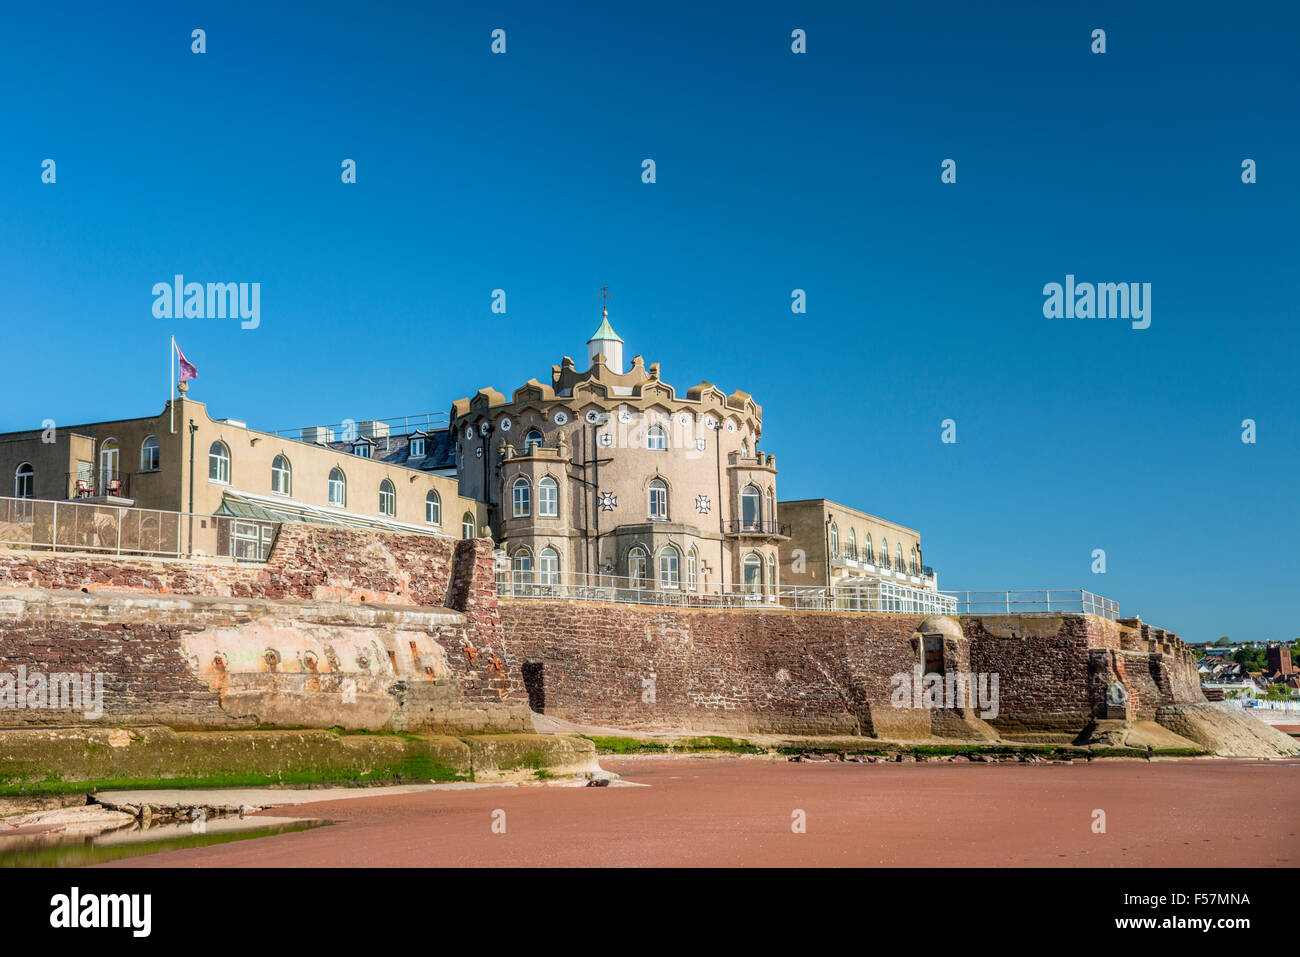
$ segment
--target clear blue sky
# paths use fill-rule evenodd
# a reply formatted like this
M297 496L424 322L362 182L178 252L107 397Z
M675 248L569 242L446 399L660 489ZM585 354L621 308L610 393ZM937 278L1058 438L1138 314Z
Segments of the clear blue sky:
M598 286L610 284L615 329L681 390L704 379L752 393L765 408L765 449L778 455L782 498L829 497L919 529L942 588L1087 587L1190 639L1297 637L1298 234L1297 5L892 3L810 7L763 4L317 4L289 13L265 4L12 4L0 35L0 281L6 355L0 430L155 413L165 402L168 335L174 333L201 373L192 393L212 410L266 429L435 410L488 384L509 390L583 348L599 319ZM261 282L261 327L245 331L233 320L156 320L150 288L179 272L194 280ZM1070 273L1082 281L1151 282L1152 324L1043 318L1043 286ZM790 313L791 289L807 290L807 316ZM490 31L507 30L507 54L490 54ZM1241 184L1241 160L1257 160L1258 184ZM792 29L807 30L808 54L790 52ZM358 183L340 183L342 159L357 160ZM957 421L957 444L940 444L942 419ZM506 289L508 314L490 312L492 289ZM207 30L207 54L190 53L193 28ZM1242 419L1258 421L1258 443L1241 443ZM939 182L943 159L957 160L957 184ZM1095 27L1107 30L1107 54L1089 52ZM1107 574L1092 574L1092 549L1106 549ZM43 159L57 161L57 183L40 183ZM657 161L657 183L641 183L642 159Z

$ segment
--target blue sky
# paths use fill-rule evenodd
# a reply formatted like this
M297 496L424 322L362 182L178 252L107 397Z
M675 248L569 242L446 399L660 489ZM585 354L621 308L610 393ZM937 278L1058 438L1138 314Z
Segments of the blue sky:
M753 394L765 409L764 449L778 455L782 498L829 497L919 529L943 588L1086 587L1189 639L1297 637L1297 343L1299 13L1294 4L1006 4L902 3L823 6L756 4L310 4L49 4L14 7L0 36L0 299L7 350L0 430L155 413L165 401L168 336L174 333L201 373L192 393L213 411L268 429L444 409L486 384L508 391L569 354L580 358L599 317L598 287L609 284L615 329L681 390L704 379ZM178 272L193 280L261 282L261 326L247 331L231 320L155 319L151 287ZM1083 281L1152 283L1152 326L1138 331L1122 320L1044 319L1042 287L1069 274ZM792 289L807 290L807 315L790 313ZM507 54L489 52L492 29L506 29ZM790 52L792 29L807 30L807 54ZM357 161L357 184L340 183L342 159ZM190 53L193 28L207 30L207 53ZM507 315L489 311L494 288L507 291ZM957 160L957 183L939 182L943 159ZM1242 159L1257 161L1258 183L1241 183ZM957 443L939 442L944 418L957 421ZM1106 29L1107 53L1092 55L1090 33ZM1258 442L1241 442L1242 419L1257 420ZM1094 548L1106 549L1107 574L1091 573ZM57 161L57 183L41 183L43 159ZM641 182L642 159L656 160L657 183Z

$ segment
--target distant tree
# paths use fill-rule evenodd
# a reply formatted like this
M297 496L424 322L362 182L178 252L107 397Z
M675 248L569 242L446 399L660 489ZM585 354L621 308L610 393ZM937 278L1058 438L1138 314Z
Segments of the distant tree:
M1227 646L1232 644L1232 640L1228 636L1224 636L1217 639L1213 644L1216 646Z
M1243 648L1235 652L1231 655L1231 659L1237 663L1242 665L1249 670L1259 670L1264 666L1265 660L1265 653L1263 649L1247 649Z

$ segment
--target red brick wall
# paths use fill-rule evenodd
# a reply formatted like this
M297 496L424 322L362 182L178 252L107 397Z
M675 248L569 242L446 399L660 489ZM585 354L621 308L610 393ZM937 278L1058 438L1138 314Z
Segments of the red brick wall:
M100 589L249 598L361 601L440 606L446 604L455 540L299 524L283 525L266 564L240 564L219 560L156 560L90 555L0 551L0 588L11 586L94 591Z
M909 672L918 660L911 639L924 616L847 613L670 609L565 601L507 600L500 605L505 638L528 674L533 703L549 715L579 723L633 729L849 733L929 732L929 723L892 706L890 677ZM1052 615L962 619L966 645L955 656L962 670L999 676L999 716L988 721L1000 731L1078 733L1097 715L1104 716L1106 688L1117 676L1129 686L1131 717L1151 717L1158 704L1201 699L1199 688L1184 681L1186 651L1153 652L1138 631L1087 615ZM644 701L645 681L654 677L654 702Z
M540 683L546 714L575 722L624 728L827 733L869 733L873 726L873 705L889 710L890 675L910 671L916 660L909 640L923 616L674 609L562 601L516 600L501 603L505 640L535 676L531 689L536 707ZM649 680L653 680L654 701L646 701Z
M447 606L466 615L457 651L464 660L464 671L461 675L463 693L474 700L524 702L525 698L520 665L510 644L504 637L496 590L493 545L484 538L456 542L454 571L447 597Z
M105 719L109 723L164 723L174 727L236 727L250 722L222 711L222 696L205 677L212 663L190 661L183 648L186 635L225 629L238 644L240 630L276 621L284 662L278 669L258 660L240 663L242 687L290 700L315 686L295 675L294 649L310 645L313 626L334 621L327 609L300 616L301 602L449 607L465 616L462 622L446 615L422 631L446 651L446 665L438 671L422 666L413 641L387 652L404 674L386 693L397 699L403 728L528 729L520 666L503 639L495 593L491 545L484 540L466 541L302 525L284 526L267 562L259 565L206 561L163 561L88 555L0 552L0 593L15 595L14 609L0 609L0 674L17 674L20 665L30 672L104 674ZM254 600L252 607L202 604L189 609L108 601L122 591ZM0 726L82 723L80 711L0 709ZM338 678L326 652L313 659L313 672L331 703L339 698ZM405 628L395 607L374 625L377 639L381 629ZM95 600L42 595L31 588L97 593ZM339 708L337 723L348 728L349 708Z
M84 706L65 710L16 708L10 704L0 711L0 727L96 723L163 723L177 728L237 727L221 709L218 694L188 668L177 641L182 631L175 626L135 621L110 624L7 616L0 620L0 672L18 677L20 665L30 672L59 673L102 675L104 718L88 718Z

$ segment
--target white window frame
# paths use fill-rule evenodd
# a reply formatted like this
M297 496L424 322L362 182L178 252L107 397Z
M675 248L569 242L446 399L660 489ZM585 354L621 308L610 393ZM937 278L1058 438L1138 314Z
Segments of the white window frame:
M666 451L668 446L666 429L660 425L651 425L647 431L646 435L647 449L654 451Z
M756 552L749 552L742 561L742 581L745 592L746 598L761 598L764 573L764 565L762 557ZM749 579L748 572L751 567L756 567L758 572L758 581L751 583Z
M231 460L229 448L223 440L216 440L209 447L209 481L217 482L223 484L230 484L231 466ZM219 447L220 453L213 452ZM216 475L214 476L214 463Z
M558 553L554 548L547 546L538 553L536 565L537 584L547 586L557 586L559 582L559 558Z
M34 498L34 486L35 470L31 463L23 462L15 469L14 478L14 498Z
M141 442L140 457L140 468L141 472L156 471L160 468L159 439L153 435L149 435ZM148 457L145 453L152 453Z
M416 458L424 457L426 453L425 450L425 438L421 437L414 437L410 439L408 454L409 457Z
M292 495L292 467L288 458L281 453L273 457L271 469L271 490L273 494L288 496ZM281 461L284 466L277 466Z
M441 497L437 490L430 490L426 495L426 524L438 526L441 526Z
M511 484L512 518L518 518L531 517L531 484L525 476L520 476Z
M396 500L395 487L389 479L384 479L379 485L379 514L395 518L396 512Z
M538 483L537 492L537 513L539 517L558 517L558 483L554 478L548 475L541 478Z
M472 539L476 537L477 529L475 518L470 512L465 512L462 517L462 537L466 539Z
M533 564L531 552L525 547L517 550L512 557L511 563L512 577L512 582L517 585L533 585Z
M745 530L761 530L763 509L762 504L762 492L756 485L749 483L741 491L741 528ZM752 501L752 505L754 514L752 520L746 518L745 513L747 501Z
M667 483L662 479L657 477L649 483L647 505L649 519L653 521L667 521L669 517L668 504L668 490Z
M339 467L333 467L328 475L327 502L334 507L345 508L347 499L347 483L346 474ZM337 486L340 492L336 499L335 490ZM336 481L335 477L336 472L339 477Z
M641 546L635 545L627 552L627 569L628 577L631 587L638 588L645 587L648 583L648 552Z
M680 553L675 546L667 545L659 553L659 588L676 590L681 588L680 568L681 558Z

